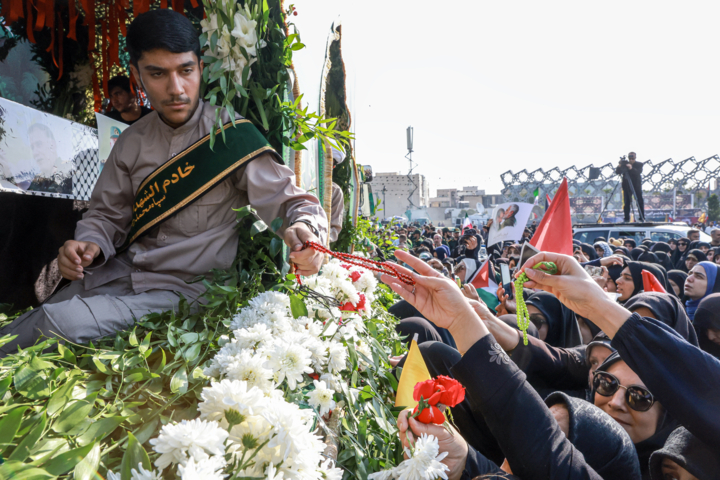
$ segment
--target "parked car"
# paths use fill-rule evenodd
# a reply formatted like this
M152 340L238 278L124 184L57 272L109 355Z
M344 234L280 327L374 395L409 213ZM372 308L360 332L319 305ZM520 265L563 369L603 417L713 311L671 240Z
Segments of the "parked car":
M603 237L607 240L611 237L617 239L622 237L634 239L638 245L645 239L649 239L655 242L659 241L666 242L672 239L676 240L683 237L687 237L687 232L691 229L686 223L627 223L605 224L586 224L574 226L574 239L592 245L598 237ZM700 231L700 241L711 243L711 238L707 233Z

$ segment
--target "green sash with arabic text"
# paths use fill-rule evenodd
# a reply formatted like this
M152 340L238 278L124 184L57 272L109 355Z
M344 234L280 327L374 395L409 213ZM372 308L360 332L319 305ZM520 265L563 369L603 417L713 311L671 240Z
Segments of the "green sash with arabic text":
M261 133L248 119L235 120L235 128L230 121L223 126L226 141L222 141L221 129L217 129L217 135L213 150L210 149L209 135L207 135L170 159L146 177L140 185L133 203L133 212L130 231L122 247L118 251L124 250L140 237L151 229L179 212L223 181L243 165L266 152L271 153L278 163L282 163L281 157L275 152Z

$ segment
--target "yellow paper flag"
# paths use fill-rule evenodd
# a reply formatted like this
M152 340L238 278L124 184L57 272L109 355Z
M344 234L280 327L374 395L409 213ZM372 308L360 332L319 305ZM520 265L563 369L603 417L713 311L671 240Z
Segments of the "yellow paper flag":
M418 334L414 335L404 366L402 370L397 392L395 406L409 407L413 408L419 403L413 399L414 386L419 382L430 380L431 377L417 344Z

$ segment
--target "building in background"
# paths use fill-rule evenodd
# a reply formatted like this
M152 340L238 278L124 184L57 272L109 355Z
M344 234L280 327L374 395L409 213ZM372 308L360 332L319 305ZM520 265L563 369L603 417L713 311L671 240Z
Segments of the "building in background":
M413 174L412 179L413 185L407 175L395 172L392 173L377 173L373 180L373 194L376 202L380 201L379 207L376 211L375 217L382 218L393 216L406 216L406 212L409 208L416 209L429 207L429 187L424 175L418 174ZM409 201L412 201L412 208Z

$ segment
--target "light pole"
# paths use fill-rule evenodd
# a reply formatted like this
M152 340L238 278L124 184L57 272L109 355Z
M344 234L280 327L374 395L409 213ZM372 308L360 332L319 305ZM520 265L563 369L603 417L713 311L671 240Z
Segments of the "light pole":
M383 185L383 189L381 190L383 197L383 209L386 213L387 216L388 214L388 212L386 202L386 187L387 186Z
M409 126L406 131L407 139L407 146L408 152L406 157L409 161L409 169L407 177L409 182L410 190L408 198L409 205L407 209L411 209L415 206L412 200L412 197L417 188L412 178L413 164L412 158L413 146L413 127Z

